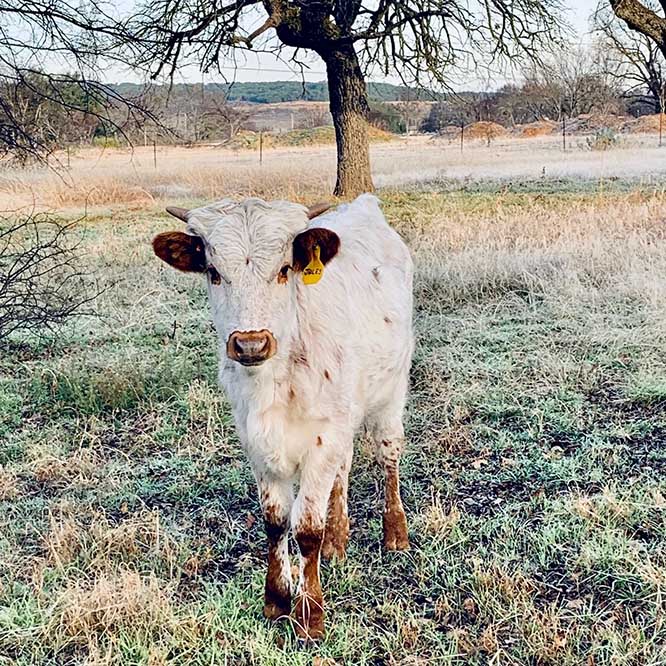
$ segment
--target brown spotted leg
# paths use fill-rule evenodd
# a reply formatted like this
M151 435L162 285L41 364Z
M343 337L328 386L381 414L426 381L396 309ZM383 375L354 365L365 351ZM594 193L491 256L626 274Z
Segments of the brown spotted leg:
M349 538L350 526L348 515L348 484L353 448L350 447L345 461L341 466L335 480L329 497L324 537L321 554L324 559L331 560L334 556L338 559L344 559Z
M299 583L295 601L295 629L299 637L308 640L318 640L324 636L324 603L320 579L320 555L323 542L328 503L336 477L342 463L338 452L346 449L347 441L343 446L330 435L324 434L317 441L322 443L313 448L301 472L300 487L292 512L292 526L300 553L300 568ZM348 445L352 446L352 439L350 435Z
M291 590L292 584L288 548L289 519L293 500L293 490L290 483L263 480L259 483L266 534L268 539L268 567L265 585L265 600L263 613L266 618L273 620L283 617L288 617L291 611Z
M377 460L384 467L385 479L385 502L383 516L383 545L388 550L405 550L409 548L409 543L407 522L400 495L399 472L399 464L400 456L404 447L404 432L401 419L393 417L392 419L378 423L374 432Z

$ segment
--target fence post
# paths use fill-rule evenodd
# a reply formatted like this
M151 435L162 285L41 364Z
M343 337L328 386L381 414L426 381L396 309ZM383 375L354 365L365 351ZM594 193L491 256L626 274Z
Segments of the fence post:
M263 131L260 131L259 142L259 163L262 164L263 162Z
M460 148L462 154L464 151L464 132L465 128L464 121L461 121L461 139Z
M566 114L562 113L562 123L563 145L563 150L565 153L567 149L566 138Z
M157 139L153 138L153 154L154 168L157 169L157 157L156 144L156 140Z

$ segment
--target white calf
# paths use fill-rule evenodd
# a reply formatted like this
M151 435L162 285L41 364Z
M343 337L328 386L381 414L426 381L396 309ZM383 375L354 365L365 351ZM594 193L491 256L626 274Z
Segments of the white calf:
M188 224L185 232L160 233L153 242L156 255L178 269L208 273L208 293L219 340L220 380L232 405L239 438L250 459L258 485L269 545L264 614L274 619L291 613L292 585L288 554L288 532L291 525L300 551L300 575L295 597L295 616L298 634L315 639L324 635L323 602L319 576L319 557L343 557L348 539L347 490L355 434L365 423L374 440L378 459L385 471L384 546L391 550L408 548L407 524L399 493L398 463L404 440L402 419L412 352L412 262L405 244L387 224L374 197L367 194L319 217L299 204L248 199L239 203L226 200L190 211L169 209Z

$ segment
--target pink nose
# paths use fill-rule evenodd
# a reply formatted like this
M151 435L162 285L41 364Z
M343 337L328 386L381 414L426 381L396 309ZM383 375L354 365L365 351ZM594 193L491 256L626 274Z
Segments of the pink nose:
M265 329L260 331L241 332L237 331L233 332L229 337L227 344L227 354L230 359L246 366L254 366L259 365L273 356L277 350L277 343L274 337L270 331Z

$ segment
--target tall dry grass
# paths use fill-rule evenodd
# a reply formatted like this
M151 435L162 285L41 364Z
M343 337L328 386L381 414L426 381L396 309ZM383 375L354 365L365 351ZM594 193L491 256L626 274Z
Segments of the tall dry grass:
M28 208L75 211L124 207L135 211L174 201L183 203L213 200L224 197L256 196L307 201L331 195L335 175L335 146L267 149L260 165L258 151L234 151L213 147L191 148L160 146L154 156L152 146L132 149L83 149L70 156L70 168L62 155L55 155L52 169L40 168L21 170L5 169L0 179L0 210L11 211ZM483 141L470 141L462 154L457 142L425 137L412 137L386 144L372 144L371 149L374 178L377 186L399 188L453 183L469 184L481 180L563 178L590 178L595 179L644 178L647 182L666 171L663 156L651 136L635 136L625 142L622 148L600 154L588 151L581 140L573 139L570 150L564 154L556 137L498 139L489 146Z

